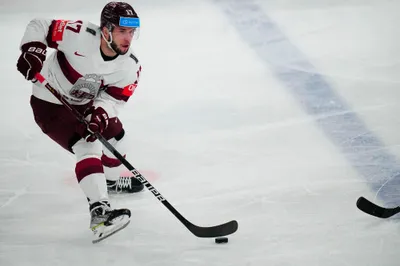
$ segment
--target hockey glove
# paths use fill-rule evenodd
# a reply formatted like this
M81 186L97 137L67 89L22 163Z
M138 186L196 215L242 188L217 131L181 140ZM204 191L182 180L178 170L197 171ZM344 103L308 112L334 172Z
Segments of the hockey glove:
M46 58L46 45L40 42L35 41L33 42L29 42L21 46L21 54L18 60L17 64L17 68L27 80L32 80L36 74L42 70L43 64Z
M107 127L109 118L107 112L101 107L93 108L95 107L93 107L91 115L89 122L89 126L87 128L87 132L83 136L87 142L92 142L96 140L96 138L94 134L96 132L101 134Z

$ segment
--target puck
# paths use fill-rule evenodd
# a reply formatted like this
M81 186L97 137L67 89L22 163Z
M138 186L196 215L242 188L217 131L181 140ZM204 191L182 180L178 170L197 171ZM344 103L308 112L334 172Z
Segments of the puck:
M219 237L221 238L217 238L215 239L215 243L219 244L224 243L228 243L228 238L226 237Z

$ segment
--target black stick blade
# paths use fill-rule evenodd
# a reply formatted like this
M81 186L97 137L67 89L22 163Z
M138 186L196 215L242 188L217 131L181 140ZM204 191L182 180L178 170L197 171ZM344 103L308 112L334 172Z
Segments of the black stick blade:
M357 201L356 206L362 211L370 215L380 218L388 218L400 212L400 207L390 208L385 208L377 205L373 203L367 199L363 197L360 197Z
M187 226L188 228L195 236L203 238L211 238L229 235L237 231L238 227L238 223L235 219L231 221L220 225L209 227L202 227L191 224Z

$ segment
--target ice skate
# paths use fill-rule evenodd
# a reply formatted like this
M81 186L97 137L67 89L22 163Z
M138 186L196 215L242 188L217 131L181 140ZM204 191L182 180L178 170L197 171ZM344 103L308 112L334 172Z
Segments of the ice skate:
M105 201L99 201L101 202L96 202L90 205L91 219L90 227L94 234L93 238L92 243L97 243L121 230L129 224L130 220L131 213L129 209L111 209L109 203Z
M117 180L115 181L107 180L107 184L108 192L111 193L115 194L130 193L134 193L142 191L144 188L144 186L139 180L132 176L133 177L121 177Z

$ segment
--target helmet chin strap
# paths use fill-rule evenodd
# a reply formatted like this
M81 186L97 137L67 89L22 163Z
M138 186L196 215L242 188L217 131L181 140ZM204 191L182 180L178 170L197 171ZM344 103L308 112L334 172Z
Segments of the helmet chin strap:
M118 54L112 47L111 44L113 40L112 37L111 31L107 26L107 29L109 33L109 40L110 38L109 42L104 35L102 30L101 33L102 37L107 44L108 47L114 52Z

